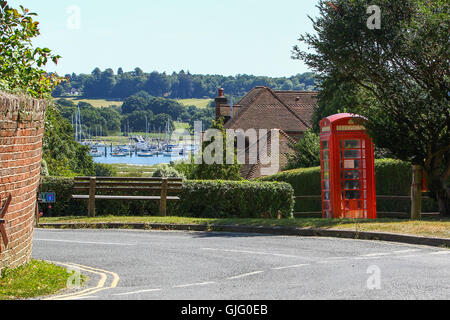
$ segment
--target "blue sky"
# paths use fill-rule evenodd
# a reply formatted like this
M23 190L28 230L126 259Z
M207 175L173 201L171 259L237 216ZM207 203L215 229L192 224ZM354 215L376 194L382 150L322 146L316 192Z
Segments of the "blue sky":
M219 0L134 0L122 1L100 0L9 0L9 4L16 8L20 4L39 14L37 19L40 23L41 36L34 41L35 45L48 47L63 57L58 66L49 65L48 71L55 71L60 74L73 73L89 73L96 67L103 69L112 68L115 72L119 66L128 71L140 66L145 72L157 71L170 73L183 69L195 74L220 74L225 75L248 74L274 76L288 76L310 71L301 61L291 59L291 49L295 45L300 34L313 31L308 15L313 17L317 15L316 0ZM76 26L76 13L67 11L72 5L80 9L79 29Z

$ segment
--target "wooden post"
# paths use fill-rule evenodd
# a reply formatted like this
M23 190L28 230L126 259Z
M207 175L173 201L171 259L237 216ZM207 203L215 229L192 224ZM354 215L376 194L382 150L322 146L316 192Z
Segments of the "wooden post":
M95 196L96 182L96 178L91 176L90 181L89 200L88 209L89 217L95 217Z
M167 216L166 208L167 204L167 196L168 186L168 182L167 178L162 178L161 201L160 199L160 215L165 217L166 216Z
M422 198L422 182L423 168L417 165L413 165L412 179L411 192L411 219L416 220L421 219L421 214L422 208L421 210Z

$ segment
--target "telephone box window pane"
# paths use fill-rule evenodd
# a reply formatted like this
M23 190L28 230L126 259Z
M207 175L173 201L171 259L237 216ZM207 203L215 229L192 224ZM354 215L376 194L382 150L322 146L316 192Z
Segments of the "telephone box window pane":
M329 151L324 151L323 155L325 160L329 160Z
M329 180L329 172L324 172L324 180Z
M345 159L354 158L361 158L361 151L359 150L345 150L344 153L344 157Z
M344 160L344 168L347 169L357 169L361 167L361 161L359 160Z
M352 170L348 171L345 171L344 174L345 179L359 179L360 177L360 171L356 170Z
M324 161L323 165L324 169L325 170L329 170L329 162L328 161Z
M323 204L323 209L325 210L329 210L330 208L329 201L324 201Z
M323 189L326 190L330 190L329 185L329 181L324 181L323 184Z
M323 150L328 149L328 141L322 141L322 149L325 149Z
M360 199L361 197L360 191L345 191L345 199L350 199L348 200L356 199Z
M359 180L352 180L350 181L345 181L345 189L350 190L359 190L361 188Z
M324 192L324 199L326 200L330 200L330 193L328 192Z
M359 140L345 140L344 143L344 148L347 149L360 148L361 146L361 141Z

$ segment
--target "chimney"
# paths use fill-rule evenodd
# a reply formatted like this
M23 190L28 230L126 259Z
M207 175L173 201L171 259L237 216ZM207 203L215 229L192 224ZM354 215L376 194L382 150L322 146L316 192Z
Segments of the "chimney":
M224 90L225 89L221 88L219 90L219 96L215 98L216 117L216 120L220 118L221 114L221 107L225 106L227 103L227 99L224 95Z

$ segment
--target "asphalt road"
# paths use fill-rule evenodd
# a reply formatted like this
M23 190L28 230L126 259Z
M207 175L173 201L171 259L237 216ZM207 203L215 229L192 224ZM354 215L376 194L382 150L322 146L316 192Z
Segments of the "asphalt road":
M88 299L103 300L144 299L148 300L171 299L192 300L329 299L450 299L450 250L441 248L370 241L328 238L275 236L267 235L193 232L169 232L118 230L52 230L36 229L32 257L62 263L67 267L79 267L80 272L89 276L89 280L81 290L71 290L55 298L60 299Z

